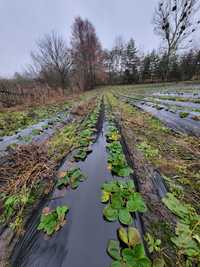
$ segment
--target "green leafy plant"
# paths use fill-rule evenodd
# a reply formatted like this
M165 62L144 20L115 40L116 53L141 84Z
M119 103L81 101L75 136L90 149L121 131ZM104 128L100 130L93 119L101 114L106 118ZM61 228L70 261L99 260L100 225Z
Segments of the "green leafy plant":
M95 140L94 135L96 132L96 131L95 127L97 122L99 111L100 106L97 106L97 107L84 122L82 126L83 126L83 130L81 131L79 136L78 139L78 150L74 157L76 161L82 160L83 161L85 160L87 156L91 151L91 150L89 147L94 141Z
M22 233L23 229L24 215L26 207L32 205L35 200L35 197L32 193L30 189L26 188L22 188L21 192L17 194L11 195L9 195L1 194L1 197L3 204L2 212L0 216L0 223L9 225L10 228L15 231L19 234Z
M111 171L115 174L122 177L126 177L133 173L133 171L128 165L125 157L123 151L122 147L120 141L119 143L120 137L119 132L112 121L112 120L108 123L110 123L108 131L106 136L108 144L107 147L109 153L108 158L108 166Z
M119 241L117 240L110 240L108 243L107 251L110 257L112 257L113 261L111 265L111 267L137 267L141 266L142 267L150 267L151 265L151 261L146 257L143 245L141 243L140 235L137 229L132 227L129 227L127 231L126 229L122 227L118 229L118 233ZM120 242L122 242L123 246L123 248L121 247Z
M133 170L128 166L127 162L123 153L122 147L120 143L121 142L115 141L107 145L107 148L109 152L108 159L109 167L113 173L117 175L122 177L126 177L133 173Z
M22 189L22 190L19 195L2 196L3 202L3 212L0 217L0 222L3 223L9 222L15 214L21 212L24 206L31 204L33 202L33 198L29 189Z
M102 203L106 203L108 205L104 208L103 213L104 217L109 221L114 221L119 220L121 224L127 225L131 225L133 221L131 214L133 212L145 212L146 210L146 206L140 194L139 193L134 191L135 187L133 181L129 179L130 180L124 181L113 181L104 183L102 187L102 197L101 199Z
M40 135L43 131L43 129L34 129L33 128L32 133L33 136Z
M190 206L192 205L181 203L173 194L169 193L162 199L163 203L176 215L179 217L180 221L177 222L176 229L176 235L170 238L175 245L177 249L180 256L187 258L186 263L187 261L188 266L192 266L192 263L198 263L200 260L200 216L196 213L195 209Z
M161 240L159 239L154 239L154 238L151 234L147 233L145 239L147 241L148 247L150 253L156 252L160 252L161 250L161 246L160 248L161 242Z
M81 172L80 168L73 168L67 172L64 176L59 179L57 183L57 187L60 188L64 186L69 186L73 189L76 189L79 185L79 183L84 181L86 180L86 176Z
M188 117L190 113L188 112L180 112L179 115L180 118L184 118Z
M151 253L154 253L153 266L151 267L163 267L167 266L164 257L165 259L166 254L164 252L162 248L161 250L161 240L159 239L154 238L151 234L147 233L145 237L146 242L147 242L148 247L148 251Z
M44 209L42 215L41 214L40 224L39 224L37 229L42 231L48 235L51 235L60 229L65 223L65 216L69 209L67 206L61 206L51 211L48 207Z
M119 141L120 139L120 135L116 127L114 126L109 126L108 133L107 132L106 137L108 142Z
M76 161L80 161L80 160L84 161L85 160L87 156L92 150L86 147L82 147L79 149L78 150L74 157Z
M159 157L159 150L154 148L146 142L145 141L137 145L137 148L144 153L145 157L148 159L153 159Z

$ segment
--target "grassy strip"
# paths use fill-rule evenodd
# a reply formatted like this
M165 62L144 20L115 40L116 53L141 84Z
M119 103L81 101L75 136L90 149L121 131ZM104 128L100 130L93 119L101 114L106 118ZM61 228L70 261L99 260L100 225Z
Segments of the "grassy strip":
M76 135L79 124L78 122L75 122L68 125L67 125L62 129L57 131L53 137L49 140L48 145L48 154L57 162L63 158L66 154L68 152L78 145Z

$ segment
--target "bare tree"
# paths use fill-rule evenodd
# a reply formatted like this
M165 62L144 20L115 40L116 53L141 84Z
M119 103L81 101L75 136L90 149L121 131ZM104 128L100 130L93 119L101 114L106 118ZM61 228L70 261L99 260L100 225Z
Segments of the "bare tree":
M73 72L75 77L76 85L82 90L92 89L96 85L98 77L100 77L103 70L103 55L100 42L98 38L94 27L88 20L84 20L80 17L76 17L72 29L72 39L71 44L72 48L73 68Z
M200 20L195 22L194 16L199 8L199 0L160 0L158 6L155 11L154 19L153 21L155 26L154 29L155 33L159 35L164 40L167 51L166 52L169 65L170 58L179 48L184 47L189 43L193 41L188 39L197 29L198 24L200 24Z
M32 52L31 55L33 63L30 67L29 70L33 77L37 77L38 76L48 82L48 83L61 86L64 89L69 83L69 76L71 68L72 63L71 58L71 54L63 38L59 34L52 32L46 36L42 39L37 42L37 46L38 48L36 52Z

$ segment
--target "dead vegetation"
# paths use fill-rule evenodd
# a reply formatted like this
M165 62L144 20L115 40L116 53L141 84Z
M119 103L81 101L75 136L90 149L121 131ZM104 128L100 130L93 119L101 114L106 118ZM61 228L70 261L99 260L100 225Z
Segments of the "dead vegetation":
M96 103L96 99L95 101L96 98L95 97L91 99L87 102L85 102L85 101L81 103L77 106L74 107L71 112L74 115L79 116L83 116L85 115L93 109Z
M10 80L1 80L0 83L0 108L4 108L13 107L21 105L29 106L41 104L45 104L56 100L60 100L64 98L65 96L62 89L58 88L52 88L46 84L39 83L33 82L28 82L21 84L21 83Z
M1 200L1 222L5 224L9 224L12 229L19 233L23 231L24 218L26 215L27 207L34 204L42 195L43 197L49 193L54 183L53 179L54 175L55 167L55 163L49 158L46 147L43 145L30 144L32 145L21 145L17 146L15 150L11 150L1 164L0 171L0 180L1 186L0 190Z
M44 145L30 144L32 145L20 145L16 147L16 149L11 151L4 161L4 162L0 167L0 181L2 185L0 189L0 193L9 194L15 194L25 186L30 188L33 183L34 185L36 181L42 181L51 179L53 174L52 169L54 165L52 161L49 159L47 151Z

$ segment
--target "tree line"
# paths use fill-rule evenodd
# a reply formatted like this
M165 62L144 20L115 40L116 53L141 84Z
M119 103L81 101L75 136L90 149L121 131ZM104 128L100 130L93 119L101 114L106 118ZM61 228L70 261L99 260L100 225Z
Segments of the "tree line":
M31 53L32 62L23 75L16 74L15 78L23 80L36 80L54 87L62 87L64 92L66 88L76 88L81 91L85 90L89 90L100 84L128 84L148 82L171 81L200 79L200 49L196 49L192 48L192 35L197 31L200 24L200 20L194 18L199 8L199 0L160 0L155 10L153 22L155 32L161 39L162 49L145 54L141 51L139 51L133 38L126 42L120 37L117 38L112 49L103 49L94 26L89 20L76 17L72 26L71 40L68 45L62 36L55 32L45 35L42 39L37 42L37 50Z
M191 49L180 54L171 55L169 63L168 60L168 55L165 53L160 53L155 50L145 55L139 52L136 47L134 40L130 39L127 43L119 42L115 45L111 51L106 51L106 67L108 75L107 82L111 84L124 84L139 83L152 82L175 81L182 81L195 79L196 80L200 80L200 50L196 49ZM166 78L166 72L167 74L167 81Z

